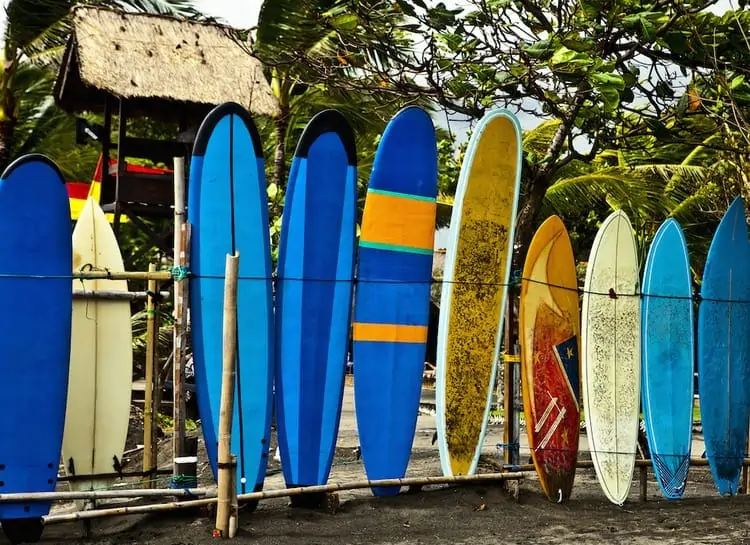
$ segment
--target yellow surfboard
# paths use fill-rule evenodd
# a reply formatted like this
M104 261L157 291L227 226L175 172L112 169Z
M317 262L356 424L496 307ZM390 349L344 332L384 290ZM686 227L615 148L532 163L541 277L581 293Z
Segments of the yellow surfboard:
M551 216L538 229L529 247L524 267L520 299L519 338L521 346L522 386L527 433L532 456L544 494L552 501L562 502L570 497L575 475L579 440L580 344L579 324L580 320L575 261L569 237L562 220L557 216Z
M70 483L73 490L88 490L105 488L111 485L112 479L84 478L89 475L116 473L122 460L129 423L133 364L130 301L75 299L73 303L70 364L66 416L62 450L63 463L67 474L79 477ZM73 231L73 268L77 271L86 266L123 272L124 264L114 233L98 203L89 196ZM73 280L72 291L128 291L127 280Z
M521 131L519 121L509 111L497 109L488 113L479 123L472 135L461 171L451 221L450 240L447 248L442 288L437 350L436 413L438 440L442 470L445 475L474 474L483 445L502 340L503 317L510 270L521 173Z

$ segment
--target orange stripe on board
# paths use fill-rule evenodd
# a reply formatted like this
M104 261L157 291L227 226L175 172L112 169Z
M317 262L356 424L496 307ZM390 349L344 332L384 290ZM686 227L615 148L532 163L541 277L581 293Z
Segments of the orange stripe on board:
M353 340L365 342L385 342L408 343L426 343L428 326L364 323L359 323L355 322L353 325Z
M363 242L384 245L413 248L432 251L434 244L434 237L436 206L435 202L413 199L390 195L368 192L366 199L360 238Z

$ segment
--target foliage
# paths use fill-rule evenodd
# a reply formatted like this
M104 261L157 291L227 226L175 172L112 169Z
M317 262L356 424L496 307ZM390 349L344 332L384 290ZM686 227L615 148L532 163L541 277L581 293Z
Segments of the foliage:
M453 10L441 2L428 4L422 0L401 0L376 5L363 0L343 0L336 5L358 24L356 29L337 33L340 49L359 52L361 44L375 42L390 62L384 66L364 56L357 68L360 76L351 82L352 89L372 89L375 81L380 92L431 98L448 109L476 118L498 105L537 116L552 118L546 148L537 146L524 153L523 195L518 220L517 247L521 256L534 231L547 189L569 163L592 161L603 149L638 149L645 137L682 140L696 145L710 134L696 132L689 122L697 108L689 73L715 84L726 70L735 75L726 88L736 94L745 90L745 82L736 78L747 73L750 54L743 39L750 26L750 13L732 11L720 17L706 10L717 0L646 1L622 0L563 0L551 3L538 0L468 0ZM397 25L383 30L377 23L394 12L404 16ZM335 71L318 69L320 77L335 77Z

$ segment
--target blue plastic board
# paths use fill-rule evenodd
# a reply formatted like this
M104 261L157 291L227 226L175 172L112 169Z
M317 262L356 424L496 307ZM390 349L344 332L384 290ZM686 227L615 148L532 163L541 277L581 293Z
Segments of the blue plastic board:
M418 414L425 357L430 297L437 183L437 153L435 132L430 116L418 107L408 107L397 114L388 124L378 147L369 184L360 240L354 321L354 386L356 414L362 458L368 480L404 477L409 462ZM373 488L375 495L398 494L399 487Z
M51 492L55 490L62 445L68 381L72 303L72 234L69 202L64 180L55 164L42 155L25 155L9 165L0 179L0 325L3 333L0 337L0 401L0 432L4 438L0 445L0 493ZM49 513L50 503L0 503L0 517L4 530L8 519L36 519Z
M331 467L339 425L351 317L354 261L356 202L356 160L354 136L346 120L335 110L326 110L313 117L300 138L291 167L282 220L277 274L276 313L276 414L280 456L287 486L316 485L326 483Z
M686 241L679 223L670 217L658 230L652 243L646 262L642 286L642 403L649 448L657 480L665 498L678 500L684 492L689 468L692 436L694 353L695 348L691 274Z
M707 456L714 480L720 494L736 494L747 443L750 391L750 256L743 201L738 196L727 210L713 238L704 269L698 324L698 364L701 419Z
M197 134L190 167L188 220L191 224L191 258L190 305L197 399L208 458L215 477L217 473L218 437L222 368L224 279L227 254L239 252L239 276L237 292L238 351L231 451L238 456L238 493L262 489L267 464L272 406L273 354L273 320L271 262L266 189L262 148L256 127L245 109L234 103L226 103L217 107L206 117Z

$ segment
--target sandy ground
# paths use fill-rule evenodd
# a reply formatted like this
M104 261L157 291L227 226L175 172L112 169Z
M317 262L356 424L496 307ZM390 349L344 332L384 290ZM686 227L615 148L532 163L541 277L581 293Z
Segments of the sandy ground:
M650 471L647 502L639 501L639 483L634 480L629 501L621 508L606 501L592 470L579 470L572 499L563 505L550 503L542 495L534 476L520 483L518 499L501 485L433 487L391 498L375 498L366 490L340 493L340 507L335 514L290 507L288 499L264 500L254 513L241 512L239 533L233 542L293 545L338 544L464 544L481 545L502 543L509 544L643 544L750 543L750 496L718 497L707 469L693 467L684 499L678 502L664 501ZM197 545L217 542L212 536L213 520L207 510L162 515L121 517L93 521L91 537L84 539L82 523L68 523L45 528L42 543L81 544L97 543L117 545L134 544ZM338 482L364 479L363 467L355 454L358 444L351 389L347 387L335 464L329 480ZM419 419L412 457L407 476L430 476L441 475L437 447L431 443L435 429L434 417L424 413ZM490 425L481 468L486 471L503 456L495 446L502 441L502 426ZM271 462L265 489L283 488L284 484L276 462ZM199 466L201 484L211 486L213 480L202 455ZM160 460L161 467L169 467L170 439L165 437ZM703 450L702 439L696 434L692 454L699 457ZM528 461L528 450L522 433L521 463ZM72 505L54 507L53 512L71 511ZM582 458L587 457L584 434L581 440ZM425 393L425 406L429 407L430 393Z

